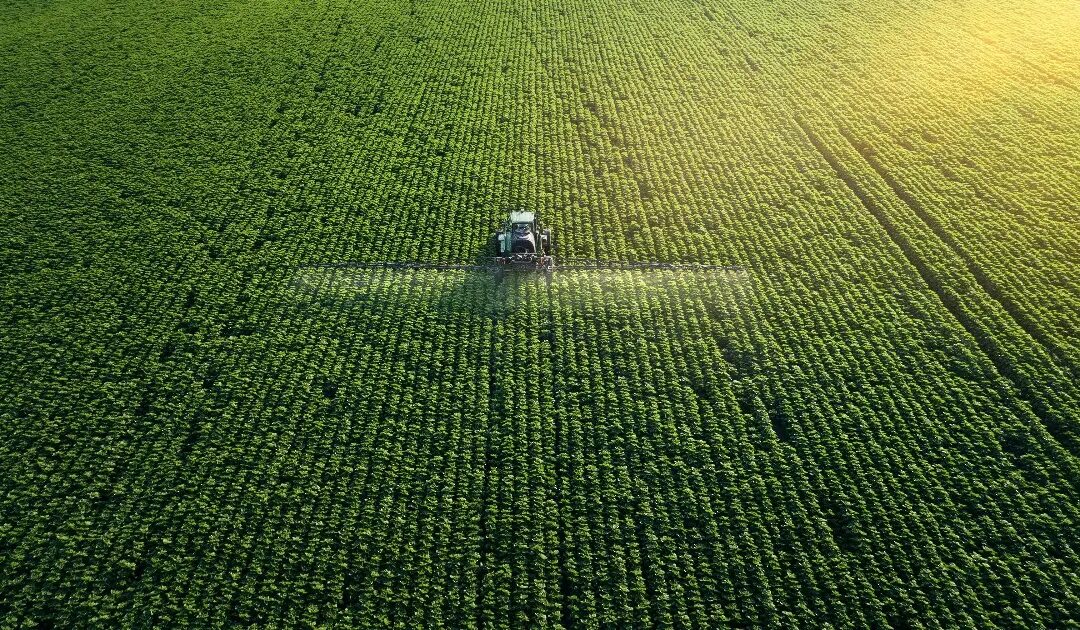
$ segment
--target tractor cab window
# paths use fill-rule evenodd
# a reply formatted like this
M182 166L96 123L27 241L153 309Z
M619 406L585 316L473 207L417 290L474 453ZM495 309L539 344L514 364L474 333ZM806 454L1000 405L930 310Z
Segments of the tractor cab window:
M512 248L512 253L534 253L536 249L532 227L529 223L519 223L513 225Z

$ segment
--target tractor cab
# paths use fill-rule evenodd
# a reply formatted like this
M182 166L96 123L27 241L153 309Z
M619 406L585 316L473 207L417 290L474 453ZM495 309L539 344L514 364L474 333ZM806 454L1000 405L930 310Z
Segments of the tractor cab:
M550 229L545 229L533 212L523 211L512 211L503 225L495 234L497 255L496 259L498 263L526 266L549 267L553 264L552 251L552 241Z

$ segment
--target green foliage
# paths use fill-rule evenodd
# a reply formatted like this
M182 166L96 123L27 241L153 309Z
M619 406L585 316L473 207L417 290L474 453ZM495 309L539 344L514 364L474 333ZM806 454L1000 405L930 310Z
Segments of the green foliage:
M854 627L1066 627L1080 623L1080 322L1077 20L1065 3L980 0L971 3L576 1L71 2L0 6L0 305L0 626L5 627ZM538 210L567 257L743 264L747 273L579 272L544 278L467 272L329 270L316 264L354 260L475 261L508 205Z

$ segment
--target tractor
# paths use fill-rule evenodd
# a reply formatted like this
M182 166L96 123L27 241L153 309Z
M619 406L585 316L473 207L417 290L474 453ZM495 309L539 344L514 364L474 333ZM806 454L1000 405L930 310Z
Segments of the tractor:
M554 242L550 228L545 228L533 212L523 211L512 211L507 219L494 235L496 250L495 262L499 265L525 269L535 269L549 271L554 270Z
M495 256L472 262L456 261L393 260L346 261L312 264L304 267L396 270L485 271L538 271L550 275L555 270L555 241L550 229L545 227L534 212L520 210L510 212L508 217L491 238ZM638 270L702 272L709 271L744 272L744 267L709 263L619 260L606 260L562 257L558 267L558 271Z

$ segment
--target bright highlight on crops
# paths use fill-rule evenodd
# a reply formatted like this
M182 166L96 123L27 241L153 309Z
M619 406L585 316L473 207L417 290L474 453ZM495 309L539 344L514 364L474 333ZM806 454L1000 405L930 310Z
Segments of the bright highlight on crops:
M0 5L0 494L0 628L192 627L379 628L1072 627L1080 622L1080 3L1061 1L544 0L58 1Z

